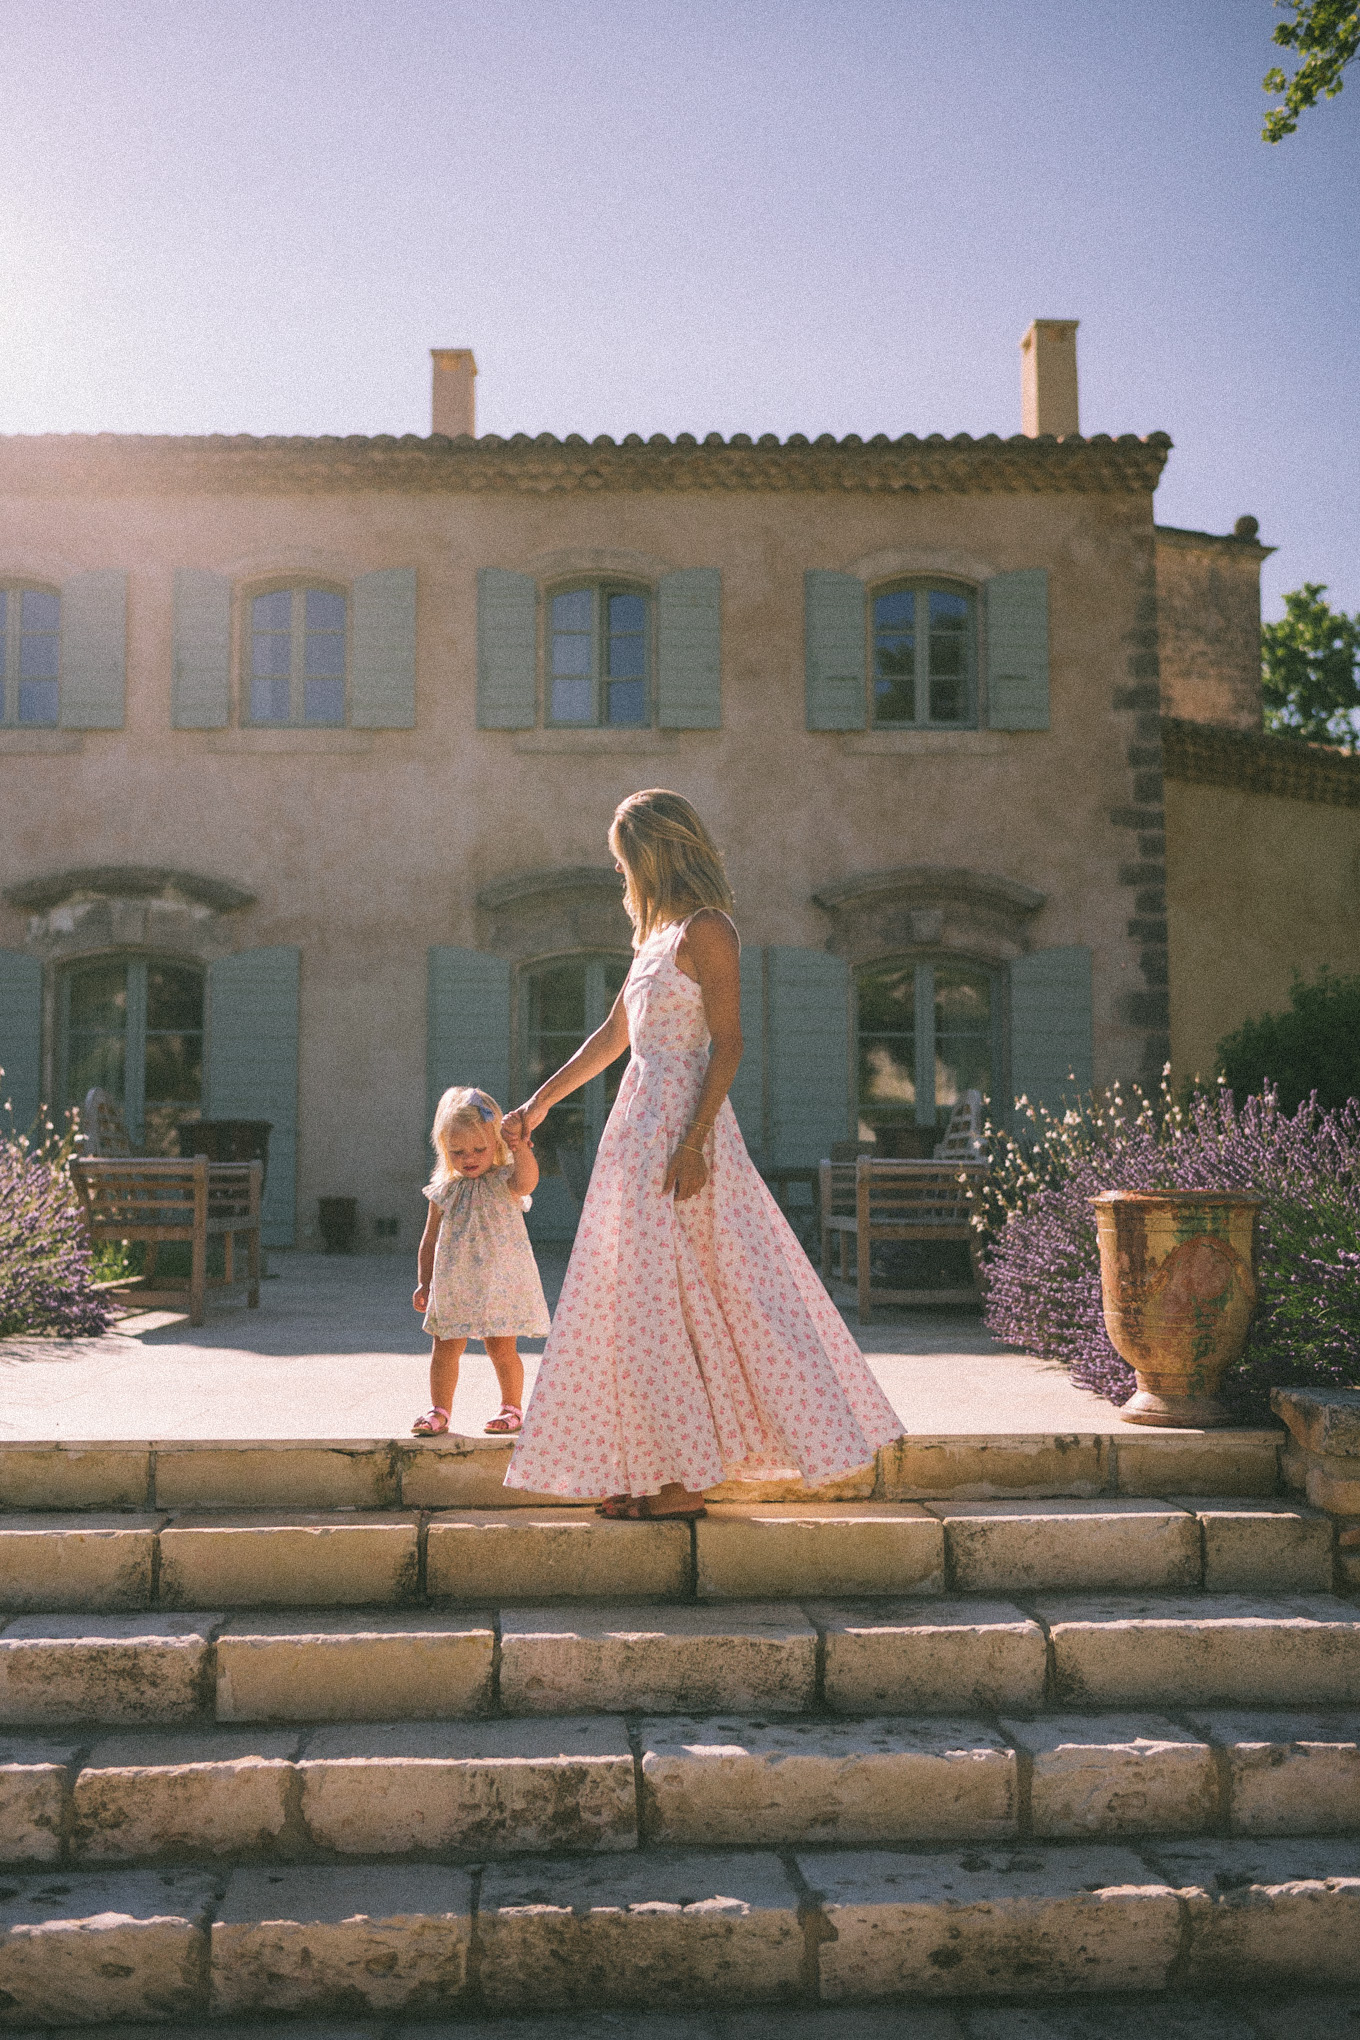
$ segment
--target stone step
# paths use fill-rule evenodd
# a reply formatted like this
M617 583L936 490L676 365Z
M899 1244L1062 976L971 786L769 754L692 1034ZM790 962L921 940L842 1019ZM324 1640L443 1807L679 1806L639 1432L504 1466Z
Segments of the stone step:
M530 1496L502 1487L512 1447L497 1440L457 1436L418 1441L408 1436L386 1439L0 1441L0 1508L16 1510L102 1510L266 1508L448 1509L573 1506L560 1498ZM1209 1431L1133 1431L1110 1413L1105 1429L1074 1435L1048 1433L911 1436L880 1452L872 1466L820 1493L793 1481L735 1485L712 1491L718 1500L909 1500L1205 1494L1264 1498L1282 1491L1283 1428Z
M714 1504L698 1523L609 1521L590 1508L489 1508L435 1512L345 1509L0 1514L0 1608L20 1612L416 1605L451 1602L471 1605L613 1599L632 1603L778 1599L833 1595L1189 1590L1269 1593L1331 1590L1334 1576L1334 1527L1322 1511L1278 1499L1105 1497L948 1503L830 1502Z
M331 1608L260 1614L27 1615L0 1625L0 1725L35 1728L97 1723L110 1726L420 1719L607 1713L945 1714L1037 1712L1045 1707L1182 1709L1188 1705L1339 1706L1360 1704L1360 1606L1329 1594L1263 1597L1191 1595L1037 1597L1030 1606L968 1597L680 1605L589 1603L538 1608L340 1611Z
M346 2018L506 2016L629 2007L788 2005L780 2032L796 2036L795 2007L1068 1995L1162 1992L1170 1982L1197 1991L1360 1985L1360 1842L1310 1839L1291 1841L1161 1841L1134 1845L1037 1843L930 1850L672 1850L494 1860L479 1874L450 1864L249 1866L214 1875L197 1869L16 1875L0 1887L0 1998L7 2027L206 2017L243 2021L343 2012Z

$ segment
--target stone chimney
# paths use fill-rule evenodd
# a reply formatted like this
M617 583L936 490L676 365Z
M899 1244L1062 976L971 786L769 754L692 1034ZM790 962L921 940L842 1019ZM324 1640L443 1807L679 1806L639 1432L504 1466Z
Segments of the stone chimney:
M475 379L477 372L474 354L470 349L437 349L431 349L432 367L432 434L454 437L464 435L475 436Z
M1022 431L1026 436L1079 434L1076 340L1078 320L1033 320L1022 339Z

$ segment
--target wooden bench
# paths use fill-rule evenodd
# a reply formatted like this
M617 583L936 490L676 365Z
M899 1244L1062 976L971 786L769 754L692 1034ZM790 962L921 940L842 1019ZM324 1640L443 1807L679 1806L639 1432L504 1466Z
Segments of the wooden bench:
M969 1302L976 1297L979 1266L975 1235L969 1223L969 1187L986 1174L986 1163L861 1157L849 1162L822 1161L820 1202L823 1280L831 1283L834 1242L838 1251L840 1281L848 1280L848 1245L855 1242L859 1322L871 1323L873 1302L933 1305ZM877 1242L907 1242L920 1240L954 1240L968 1243L976 1285L969 1288L895 1290L871 1284L871 1248Z
M259 1304L261 1163L211 1164L202 1156L190 1159L150 1157L75 1159L71 1166L92 1243L143 1241L153 1250L171 1240L191 1243L191 1270L187 1289L140 1286L141 1277L119 1286L119 1292L146 1308L182 1308L187 1295L191 1325L204 1323L206 1290L231 1284L235 1279L235 1243L244 1234L248 1259L248 1307ZM213 1237L224 1242L224 1275L208 1282L207 1243Z

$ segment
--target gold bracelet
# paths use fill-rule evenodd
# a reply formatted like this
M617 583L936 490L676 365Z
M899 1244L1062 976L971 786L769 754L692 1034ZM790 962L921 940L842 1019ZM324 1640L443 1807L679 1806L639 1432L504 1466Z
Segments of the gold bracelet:
M702 1155L703 1151L702 1143L698 1148L691 1143L683 1142L679 1144L681 1150L686 1151L694 1152Z

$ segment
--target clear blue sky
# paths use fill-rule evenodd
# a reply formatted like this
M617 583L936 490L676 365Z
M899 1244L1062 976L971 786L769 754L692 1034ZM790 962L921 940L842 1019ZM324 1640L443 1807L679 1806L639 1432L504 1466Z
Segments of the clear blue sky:
M1249 509L1280 552L1266 569L1267 611L1306 577L1360 609L1360 74L1276 148L1259 140L1273 11L1256 0L556 0L0 0L0 431L427 432L431 344L475 347L482 431L1011 432L1019 427L1017 340L1031 316L1078 317L1084 430L1169 430L1177 444L1158 499L1159 520L1222 532Z

